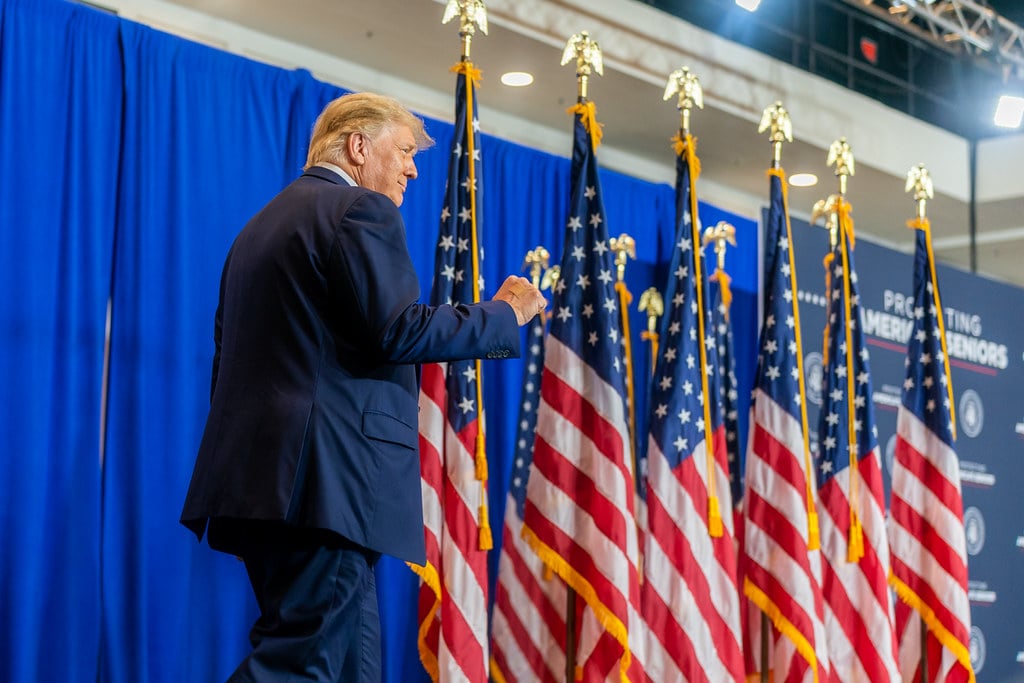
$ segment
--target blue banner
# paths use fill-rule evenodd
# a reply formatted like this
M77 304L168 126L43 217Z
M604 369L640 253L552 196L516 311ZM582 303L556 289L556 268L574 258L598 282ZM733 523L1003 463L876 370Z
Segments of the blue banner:
M954 395L957 435L956 450L960 460L972 620L970 654L979 681L1019 680L1024 673L1024 629L1009 627L1024 611L1024 593L1019 589L1024 570L1024 520L1018 495L1024 485L1024 402L1019 400L1024 374L1024 290L940 264L937 269ZM861 239L855 243L863 325L870 362L887 502L895 442L897 408L900 403L908 339L913 325L912 256ZM825 273L822 262L830 247L827 229L793 218L792 225L798 281L809 421L816 425L821 404L822 340L825 324ZM908 243L914 236L907 230Z

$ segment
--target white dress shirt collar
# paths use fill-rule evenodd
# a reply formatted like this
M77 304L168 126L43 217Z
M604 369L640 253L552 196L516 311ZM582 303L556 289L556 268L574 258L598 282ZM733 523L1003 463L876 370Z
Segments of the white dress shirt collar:
M355 186L358 184L342 168L330 162L320 161L316 165L327 169L339 175L351 186Z

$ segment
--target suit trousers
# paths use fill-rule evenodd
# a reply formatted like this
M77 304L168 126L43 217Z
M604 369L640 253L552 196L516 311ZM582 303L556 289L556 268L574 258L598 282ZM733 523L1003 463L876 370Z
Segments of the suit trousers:
M314 681L326 683L379 683L382 677L381 664L380 626L373 568L380 554L352 543L332 532L271 525L265 530L259 543L245 543L238 553L243 560L261 613L250 632L252 651L229 678L229 683L282 683L294 681ZM211 546L217 535L211 522Z

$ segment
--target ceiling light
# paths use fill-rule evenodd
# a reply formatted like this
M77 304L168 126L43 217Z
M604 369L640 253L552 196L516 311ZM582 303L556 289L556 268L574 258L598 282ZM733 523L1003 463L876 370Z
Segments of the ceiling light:
M534 78L531 73L519 71L503 73L500 79L504 85L515 87L521 87L530 85L533 82Z
M759 5L761 0L736 0L736 4L742 8L748 11L752 12L756 11Z
M1007 128L1016 128L1020 127L1024 113L1024 97L1004 95L999 98L993 121L996 126Z
M789 177L789 185L796 187L809 187L817 184L818 178L815 174L809 173L797 173Z

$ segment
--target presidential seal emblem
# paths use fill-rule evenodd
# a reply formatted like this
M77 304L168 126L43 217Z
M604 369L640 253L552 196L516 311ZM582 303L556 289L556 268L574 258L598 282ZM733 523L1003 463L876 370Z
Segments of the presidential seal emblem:
M984 547L986 534L985 523L982 513L977 507L972 506L964 509L964 518L965 540L967 553L971 556L975 556L979 554Z
M886 442L884 452L884 464L889 474L890 480L893 475L895 464L895 450L897 439L896 435L894 433Z
M960 428L965 435L972 438L977 437L982 431L984 420L984 410L982 401L980 396L974 389L968 389L962 393L958 407Z
M807 400L815 405L819 406L823 405L822 394L824 381L822 359L822 355L817 352L811 352L805 356L804 362L805 387Z
M985 664L987 650L985 637L981 629L977 625L972 625L970 634L969 645L969 656L971 664L975 674L980 673Z

